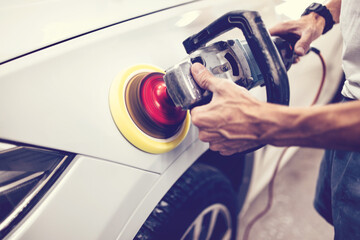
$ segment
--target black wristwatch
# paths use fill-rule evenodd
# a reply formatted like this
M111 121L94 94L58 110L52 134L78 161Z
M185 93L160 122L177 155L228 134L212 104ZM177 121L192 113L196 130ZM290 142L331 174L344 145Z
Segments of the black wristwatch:
M307 7L301 16L307 15L312 12L314 12L321 16L325 19L325 26L322 34L324 34L330 30L333 26L335 23L331 14L327 7L318 3L312 3L311 5Z

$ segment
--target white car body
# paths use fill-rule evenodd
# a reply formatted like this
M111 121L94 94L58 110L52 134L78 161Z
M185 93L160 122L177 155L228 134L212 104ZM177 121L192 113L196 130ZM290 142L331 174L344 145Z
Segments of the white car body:
M277 14L275 6L281 6L282 1L177 1L173 0L165 1L117 1L111 0L71 1L20 0L0 2L0 131L1 149L8 149L20 143L75 153L75 157L65 171L46 194L36 205L5 238L10 239L132 239L156 205L176 181L198 158L209 146L198 140L196 127L192 126L183 142L171 152L160 154L150 154L136 148L124 138L115 125L110 112L108 100L111 83L122 70L137 64L151 64L164 69L186 57L182 41L225 13L235 9L259 11L265 23L269 27L286 18ZM292 66L289 75L291 90L291 105L309 105L316 92L321 75L321 64L314 55L308 55L298 64ZM269 180L281 149L268 146L256 152L250 187L244 209ZM315 43L328 61L328 81L320 100L325 104L335 91L341 74L338 29L334 29L328 37L335 40L331 42L321 39ZM229 32L223 39L235 38L240 32ZM287 154L285 163L297 149L293 148ZM263 92L255 90L253 94L261 99Z

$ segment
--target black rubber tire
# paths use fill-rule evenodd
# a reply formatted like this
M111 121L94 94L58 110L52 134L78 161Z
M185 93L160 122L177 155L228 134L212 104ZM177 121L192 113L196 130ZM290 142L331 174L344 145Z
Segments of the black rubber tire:
M172 187L157 205L139 231L134 239L139 240L173 240L180 239L186 230L201 212L209 206L218 203L223 204L229 211L231 215L232 240L234 240L236 235L237 217L237 206L236 195L229 180L217 169L208 165L200 163L196 163L185 172L182 176Z

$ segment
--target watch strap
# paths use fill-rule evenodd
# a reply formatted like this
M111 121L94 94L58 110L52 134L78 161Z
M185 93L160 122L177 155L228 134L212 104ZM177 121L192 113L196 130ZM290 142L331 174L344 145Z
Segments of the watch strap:
M314 12L321 16L325 19L325 26L322 34L324 34L330 30L333 26L335 23L333 19L332 15L327 7L321 4L317 3L313 3L307 7L301 16L303 16L307 15L312 12Z

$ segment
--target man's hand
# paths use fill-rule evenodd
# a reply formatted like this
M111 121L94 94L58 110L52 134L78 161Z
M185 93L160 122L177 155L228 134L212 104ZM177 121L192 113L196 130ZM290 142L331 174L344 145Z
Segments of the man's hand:
M273 35L279 36L285 39L293 39L295 35L295 37L299 39L295 45L295 53L300 56L303 56L309 49L311 43L320 36L321 36L325 26L325 19L319 15L315 13L311 13L304 16L297 20L281 23L269 29L270 34ZM330 12L335 23L339 23L340 10L341 6L341 0L330 0L326 5Z
M325 25L325 19L315 13L311 13L308 15L304 16L297 20L284 22L277 25L269 29L270 34L274 36L274 35L279 36L285 39L294 38L298 38L298 41L296 42L294 50L297 55L302 56L306 54L309 49L312 42L320 36L321 36Z
M259 115L265 114L267 103L261 102L252 97L245 88L238 86L234 83L228 80L214 77L203 65L196 63L191 68L193 76L201 88L212 91L213 95L212 99L209 104L192 109L191 114L193 124L199 128L199 139L210 144L210 149L214 151L218 151L223 155L231 155L235 153L244 151L262 144L259 137L263 134L262 129L271 123L270 118L268 122L263 122L259 120Z
M195 63L191 69L193 77L201 87L213 92L213 98L209 104L192 109L191 114L193 124L199 128L199 139L209 143L211 150L218 151L223 155L229 155L247 150L263 144L269 144L277 146L295 146L342 149L360 151L360 120L358 116L360 111L360 100L337 104L331 104L324 106L302 107L293 108L259 101L252 97L246 89L238 86L229 80L216 78L201 64Z

